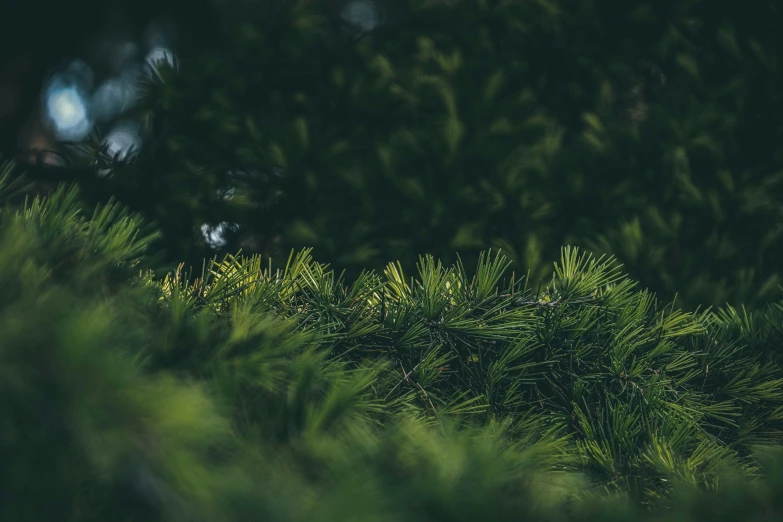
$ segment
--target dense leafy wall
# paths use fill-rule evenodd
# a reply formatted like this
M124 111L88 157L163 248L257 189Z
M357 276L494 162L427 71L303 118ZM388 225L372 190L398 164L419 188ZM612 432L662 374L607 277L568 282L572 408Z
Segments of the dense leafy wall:
M292 248L315 247L314 256L356 276L363 267L381 269L389 259L399 259L406 270L412 271L419 255L430 253L450 264L460 252L471 270L479 251L501 248L518 269L532 270L532 279L546 278L561 245L572 244L617 257L634 279L669 300L679 291L680 304L688 309L727 302L754 306L777 296L781 208L781 12L774 2L717 3L704 0L604 3L589 0L416 2L386 2L384 22L368 34L349 29L339 17L338 2L263 2L231 11L221 23L223 34L210 49L152 78L138 116L151 125L147 144L136 164L117 166L108 178L96 176L95 197L113 195L159 224L172 258L197 263L211 251L200 238L200 226L228 223L221 251L284 255Z

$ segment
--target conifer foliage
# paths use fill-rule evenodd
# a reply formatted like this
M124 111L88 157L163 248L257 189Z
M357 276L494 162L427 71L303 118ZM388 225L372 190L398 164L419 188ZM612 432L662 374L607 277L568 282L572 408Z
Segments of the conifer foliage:
M382 269L388 259L399 259L406 270L413 271L419 255L429 253L451 264L459 251L471 270L480 251L502 248L517 269L530 269L533 280L549 277L549 264L563 244L576 244L597 254L614 255L642 285L692 311L700 305L758 306L776 297L781 252L781 56L781 10L775 2L690 0L611 3L549 0L533 2L484 0L381 2L378 24L371 32L339 18L348 2L274 1L232 4L218 24L223 36L197 53L184 54L177 71L163 65L147 82L137 116L150 127L138 161L113 167L104 157L94 183L159 224L171 256L196 264L212 250L283 255L291 248L314 247L313 256L355 276L364 268ZM201 227L220 240L211 248L201 236Z
M447 268L430 255L419 259L417 278L405 273L398 262L346 281L302 250L278 268L260 257L233 257L207 263L197 278L181 269L160 274L149 251L157 235L114 201L89 212L76 186L62 185L49 196L29 199L21 206L3 204L0 217L0 520L127 521L267 520L276 521L383 520L393 521L556 520L758 520L781 515L783 378L776 343L783 331L783 304L752 314L730 309L692 313L659 304L650 292L637 290L614 262L565 248L548 285L534 289L507 271L508 263L500 253L483 253L470 273L461 262ZM6 168L0 190L5 198L14 187Z

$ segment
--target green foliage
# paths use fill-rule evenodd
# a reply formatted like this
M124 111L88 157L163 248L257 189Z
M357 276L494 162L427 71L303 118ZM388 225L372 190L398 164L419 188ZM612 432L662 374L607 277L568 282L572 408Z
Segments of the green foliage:
M775 351L783 303L753 315L725 311L694 313L659 306L651 293L636 290L611 259L597 259L566 247L547 287L534 291L505 273L509 263L499 254L482 254L471 276L460 262L448 269L429 255L420 259L417 278L408 277L399 264L390 264L382 276L370 270L349 283L302 251L278 269L258 258L231 257L207 264L198 279L177 270L159 278L145 253L156 234L139 232L142 222L112 203L88 216L78 206L78 188L62 186L48 198L37 197L18 209L6 204L0 212L0 510L1 520L126 521L267 520L281 521L580 520L757 520L781 512L783 456L780 452L783 391L779 355Z
M384 2L385 22L369 34L350 31L337 17L344 2L260 2L244 9L237 6L221 21L222 37L196 54L184 56L178 73L164 66L147 83L138 114L151 132L136 163L115 165L97 158L113 174L93 182L160 225L171 257L195 264L211 255L198 230L202 224L234 223L220 252L258 252L279 257L292 248L315 247L314 254L354 277L364 268L381 269L388 259L399 259L405 271L413 270L419 254L429 253L451 264L461 252L472 270L479 251L502 248L517 269L530 269L533 282L549 276L549 264L562 244L578 245L598 254L614 255L641 284L670 301L678 291L680 306L693 311L698 305L744 304L753 308L774 298L780 278L776 261L781 255L781 123L780 10L770 2L718 3L702 0L598 4L592 1L522 1Z
M754 474L755 464L748 459L752 445L778 443L783 381L778 363L738 342L730 315L693 314L659 306L649 291L632 291L633 284L609 263L579 255L567 248L551 282L540 294L534 294L512 281L507 288L496 288L507 265L501 256L480 258L476 275L469 279L461 264L447 270L430 256L419 261L419 281L408 281L397 264L388 266L385 279L366 272L351 286L302 252L279 271L263 268L259 258L227 258L185 291L211 304L219 315L255 307L296 320L299 329L323 340L332 357L358 363L383 359L391 369L372 378L383 412L410 412L439 420L442 416L475 417L482 425L498 419L539 423L554 435L570 437L580 458L580 468L603 487L616 488L648 501L666 489L670 474L691 484L715 488L716 471L730 465Z

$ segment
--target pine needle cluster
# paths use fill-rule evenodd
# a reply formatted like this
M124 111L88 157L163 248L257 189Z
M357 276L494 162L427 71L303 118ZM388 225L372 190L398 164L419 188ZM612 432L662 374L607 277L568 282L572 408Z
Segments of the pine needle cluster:
M266 520L283 521L380 520L386 521L487 520L757 520L781 513L783 455L780 450L783 415L783 375L777 343L783 332L783 303L753 315L731 309L686 313L635 287L614 262L564 248L550 280L538 286L507 272L509 262L499 253L482 253L472 274L460 263L447 268L431 256L421 257L416 278L391 263L381 275L369 270L350 282L301 250L279 267L260 257L231 256L205 263L197 278L183 269L160 274L149 255L157 234L114 202L88 213L75 186L61 186L51 196L31 198L20 207L5 204L0 212L0 508L1 520L126 521ZM6 170L0 189L5 196L14 186Z

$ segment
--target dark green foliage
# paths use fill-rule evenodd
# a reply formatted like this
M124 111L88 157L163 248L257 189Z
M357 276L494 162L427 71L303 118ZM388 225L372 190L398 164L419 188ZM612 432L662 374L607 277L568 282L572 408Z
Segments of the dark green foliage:
M338 19L343 2L298 1L235 6L222 20L220 43L183 58L178 74L163 66L146 87L148 94L137 110L152 132L141 155L134 164L114 166L112 176L95 180L91 193L115 196L160 225L170 257L196 263L210 251L199 239L201 224L236 223L221 251L283 255L291 248L315 247L314 255L355 277L362 268L380 269L388 259L399 259L406 270L412 270L419 255L429 253L451 264L459 251L472 270L478 251L501 248L517 268L530 268L533 282L547 275L562 243L616 256L634 278L669 301L679 291L679 304L687 309L728 302L754 307L774 297L779 279L782 159L781 11L774 1L718 2L691 0L622 3L490 0L385 2L386 21L370 34L357 34Z
M549 285L534 291L507 275L505 259L493 253L480 256L474 276L460 264L447 269L430 256L420 259L418 278L408 278L397 263L347 282L301 251L278 269L256 257L210 263L197 280L178 270L159 278L145 255L156 234L138 232L142 222L113 203L91 214L80 212L77 188L62 186L47 199L36 198L19 209L5 205L0 212L0 510L0 520L125 521L310 521L637 520L776 520L781 514L783 456L780 452L783 393L778 345L783 304L746 316L731 311L692 313L658 305L651 293L636 290L610 260L595 259L566 247ZM4 176L0 192L7 193L9 178Z

